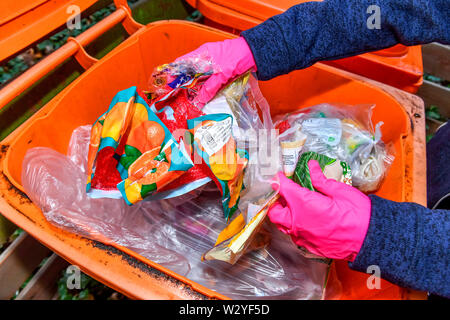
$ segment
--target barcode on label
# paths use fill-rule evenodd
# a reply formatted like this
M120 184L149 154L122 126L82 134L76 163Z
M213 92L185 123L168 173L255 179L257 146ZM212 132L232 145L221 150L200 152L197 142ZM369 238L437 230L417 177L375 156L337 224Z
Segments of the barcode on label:
M211 124L206 125L199 128L195 133L195 138L200 140L202 146L206 153L210 156L219 151L227 142L231 138L232 124L232 117L228 117L221 121L217 121L211 125Z
M204 136L205 142L208 148L212 149L216 149L217 148L217 144L215 140L212 135L208 132L205 132Z

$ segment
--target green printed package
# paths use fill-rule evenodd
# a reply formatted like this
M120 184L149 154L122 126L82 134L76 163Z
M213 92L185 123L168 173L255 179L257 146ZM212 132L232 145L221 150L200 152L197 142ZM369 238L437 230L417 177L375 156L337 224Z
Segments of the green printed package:
M328 178L351 185L352 185L351 170L349 166L346 162L337 160L329 157L325 155L319 154L315 152L304 152L301 156L297 163L293 176L293 180L300 185L313 191L315 190L312 184L309 170L308 165L309 160L317 160L325 176Z
M315 152L306 152L301 155L294 172L293 181L310 190L315 192L311 179L308 164L309 160L317 160L324 174L327 178L342 182L347 184L352 185L351 169L346 162L337 160ZM299 247L301 254L307 258L316 260L330 265L331 260L327 258L316 255L308 251L306 248Z

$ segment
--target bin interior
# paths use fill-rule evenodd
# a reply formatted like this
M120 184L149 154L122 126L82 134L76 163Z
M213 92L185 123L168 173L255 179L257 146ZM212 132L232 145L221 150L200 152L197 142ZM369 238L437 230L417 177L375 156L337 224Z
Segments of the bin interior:
M147 80L155 66L168 62L208 41L216 41L231 37L232 35L215 29L192 23L180 21L169 21L150 24L131 37L87 71L52 101L52 106L42 116L33 118L22 127L20 133L11 143L7 153L4 165L4 171L10 182L23 191L21 184L21 171L22 161L27 150L39 146L49 147L65 154L73 130L81 125L91 124L105 111L111 100L117 92L134 85L142 89L146 88ZM315 66L264 82L259 82L262 92L270 104L273 115L291 111L321 103L376 104L372 117L373 123L383 120L382 132L384 141L393 143L396 151L395 158L388 175L377 195L396 201L404 200L405 187L408 182L404 179L405 165L405 152L402 141L409 131L408 116L398 101L377 87L353 79L337 69L317 63ZM343 263L337 263L338 276L349 296L360 298L374 296L366 287L367 275L352 271ZM386 290L375 293L382 298L401 298L401 289L383 281ZM45 244L55 249L56 244Z

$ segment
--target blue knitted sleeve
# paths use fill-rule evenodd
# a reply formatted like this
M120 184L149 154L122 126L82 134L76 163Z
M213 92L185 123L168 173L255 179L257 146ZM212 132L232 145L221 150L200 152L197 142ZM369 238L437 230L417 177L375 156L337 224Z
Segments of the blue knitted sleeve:
M354 270L365 272L370 265L377 265L380 269L382 278L400 286L422 291L427 291L442 296L450 298L450 274L449 270L450 262L449 240L450 236L450 210L432 210L413 203L399 203L371 195L372 205L372 213L367 234L362 246L354 262L348 264Z
M450 205L444 206L445 204L444 197L450 203L450 166L447 164L450 160L450 119L445 125L436 132L434 136L427 144L427 206L430 208L437 206L441 208L450 208Z
M282 74L286 74L293 70L305 68L320 60L333 60L390 47L399 43L406 45L414 45L432 42L450 43L450 0L326 0L322 2L307 2L294 6L282 14L274 16L263 23L241 33L249 45L256 61L258 78L262 80L267 80ZM375 17L377 10L373 11L372 5L379 6L379 28Z

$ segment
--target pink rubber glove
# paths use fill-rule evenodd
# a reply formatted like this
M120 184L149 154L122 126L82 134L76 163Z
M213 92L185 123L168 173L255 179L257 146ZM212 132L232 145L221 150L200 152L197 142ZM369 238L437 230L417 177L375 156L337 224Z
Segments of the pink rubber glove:
M365 238L369 224L371 212L371 203L370 198L352 186L326 178L322 172L319 164L316 160L312 160L308 162L312 184L318 193L302 187L286 177L283 173L279 173L280 185L273 188L278 188L281 198L270 208L268 215L271 221L276 224L279 230L291 236L292 240L298 245L304 247L314 254L328 258L348 260L353 262L361 247Z
M196 98L196 102L202 106L211 100L221 88L231 80L238 76L239 76L250 70L256 72L256 65L251 51L246 41L243 37L233 39L229 39L222 41L205 43L195 50L187 54L176 59L178 61L194 56L209 57L219 70L206 81Z

